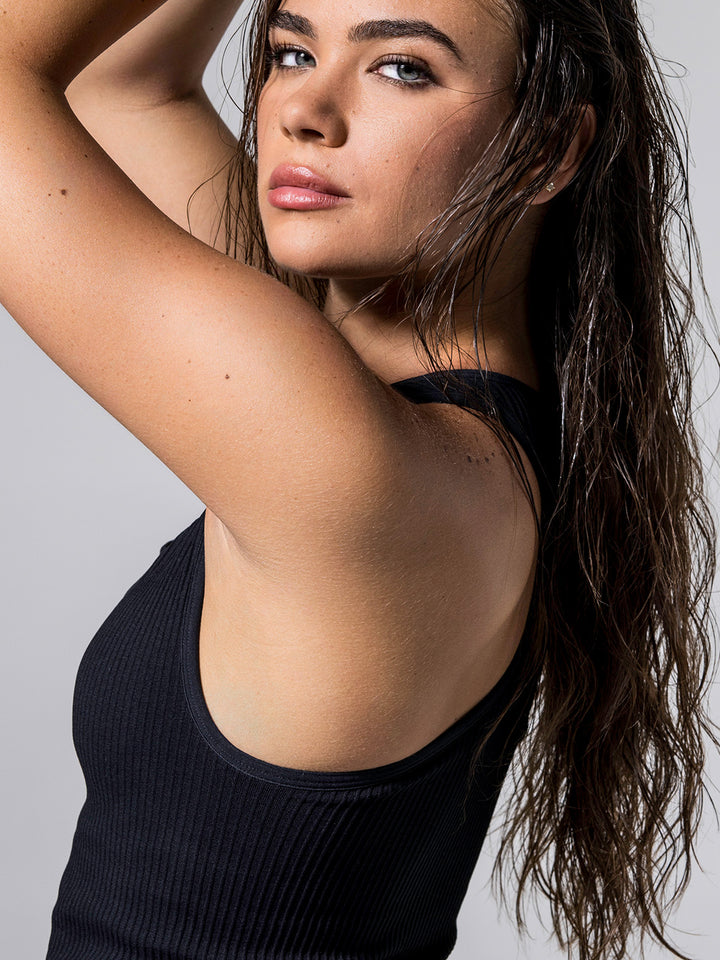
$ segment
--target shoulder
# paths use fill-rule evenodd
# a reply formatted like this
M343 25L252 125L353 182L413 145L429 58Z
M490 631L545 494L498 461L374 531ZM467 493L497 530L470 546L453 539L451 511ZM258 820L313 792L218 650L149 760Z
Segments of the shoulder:
M488 424L459 407L441 403L413 404L387 385L378 384L387 395L387 413L373 450L366 451L374 461L353 478L342 467L328 465L323 491L313 482L282 510L269 502L266 515L255 515L252 535L240 538L239 551L260 566L288 576L298 571L297 556L302 556L308 569L316 574L346 570L348 577L387 574L386 586L391 583L399 599L416 591L421 601L426 580L431 575L437 584L470 580L499 611L505 602L512 604L524 590L537 553L537 532L532 508L511 458ZM540 511L540 489L528 457L520 447L520 453L533 493L536 509Z
M511 457L487 422L460 407L447 404L432 403L410 408L416 426L407 435L413 439L415 453L409 469L411 475L400 512L403 517L402 550L409 554L422 545L425 563L437 563L440 575L448 578L468 576L477 584L483 581L487 597L493 592L492 584L497 581L497 594L516 594L524 589L529 571L534 563L537 547L537 533L532 507ZM531 486L536 510L540 513L540 489L531 464L523 449L517 446Z

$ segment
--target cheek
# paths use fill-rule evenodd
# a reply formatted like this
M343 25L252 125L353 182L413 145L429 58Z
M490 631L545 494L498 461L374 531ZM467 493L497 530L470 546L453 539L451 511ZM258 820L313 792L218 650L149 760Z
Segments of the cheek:
M266 87L258 98L256 118L256 143L258 166L262 166L267 154L267 149L272 146L273 139L278 137L279 124L277 119L278 111L277 105Z
M398 211L400 223L412 229L416 235L449 206L468 173L476 164L497 128L495 119L471 109L458 111L450 120L440 120L428 128L427 123L416 125L416 135L408 138L408 127L403 128L402 151L396 151L393 159L386 156L385 161L388 171L388 183L392 178L395 188L394 206ZM391 172L394 165L395 177Z
M498 129L497 118L466 109L450 120L443 123L418 146L415 162L409 167L398 215L399 230L408 238L428 240L427 228L449 208L470 171L475 167ZM419 266L421 277L446 261L451 246L463 237L468 225L462 218L453 217L452 223L445 222L441 234L428 246L424 247L424 256Z

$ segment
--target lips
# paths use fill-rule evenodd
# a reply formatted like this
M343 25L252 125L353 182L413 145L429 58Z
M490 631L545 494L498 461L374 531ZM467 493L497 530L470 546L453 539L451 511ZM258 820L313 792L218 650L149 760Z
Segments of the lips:
M306 211L324 210L340 206L348 202L350 196L341 188L321 177L309 168L301 166L281 165L271 174L268 196L268 201L272 206L283 210Z
M309 190L318 194L348 198L349 194L337 186L321 177L309 168L302 166L294 166L285 164L276 168L271 175L269 189L273 190L284 187L294 187Z

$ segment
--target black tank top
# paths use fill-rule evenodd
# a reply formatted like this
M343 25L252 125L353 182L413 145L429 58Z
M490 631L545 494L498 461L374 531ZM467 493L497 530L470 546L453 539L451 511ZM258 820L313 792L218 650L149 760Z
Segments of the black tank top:
M519 700L486 745L467 791L472 754L517 687L526 647L522 641L510 666L493 690L434 740L407 758L376 768L347 772L304 771L267 763L236 748L217 730L204 701L199 676L198 641L204 585L203 515L162 549L150 569L132 586L90 643L79 666L73 703L73 737L88 789L53 913L48 960L398 960L447 958L455 945L457 920L511 756L527 725L530 697ZM537 472L552 477L551 430L540 394L509 376L462 371L468 383L484 376L508 426L528 453ZM392 385L413 402L459 402L436 375L428 374Z

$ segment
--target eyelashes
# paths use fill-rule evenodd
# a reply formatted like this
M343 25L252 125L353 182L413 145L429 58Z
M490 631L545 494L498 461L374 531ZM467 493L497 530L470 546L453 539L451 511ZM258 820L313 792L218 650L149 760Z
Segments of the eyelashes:
M389 76L385 73L378 74L387 82L408 89L422 89L435 83L435 77L425 64L412 57L401 55L392 55L384 58L373 65L372 71L378 73L382 67L397 67L396 76ZM311 68L314 64L314 57L303 48L290 44L282 43L274 44L268 45L267 60L268 72L273 69L280 71L290 71ZM284 61L305 58L305 62L288 62Z
M312 56L300 48L287 44L280 44L274 45L270 44L268 49L267 62L269 66L282 70L300 69L308 66L311 64L302 64L288 65L282 62L286 55L291 54L301 55L313 60Z
M435 82L434 77L428 68L413 58L395 55L387 58L379 62L376 66L378 68L385 66L396 66L403 70L419 75L413 81L406 77L398 76L396 79L383 74L387 80L393 83L400 84L404 86L417 87L427 86Z

